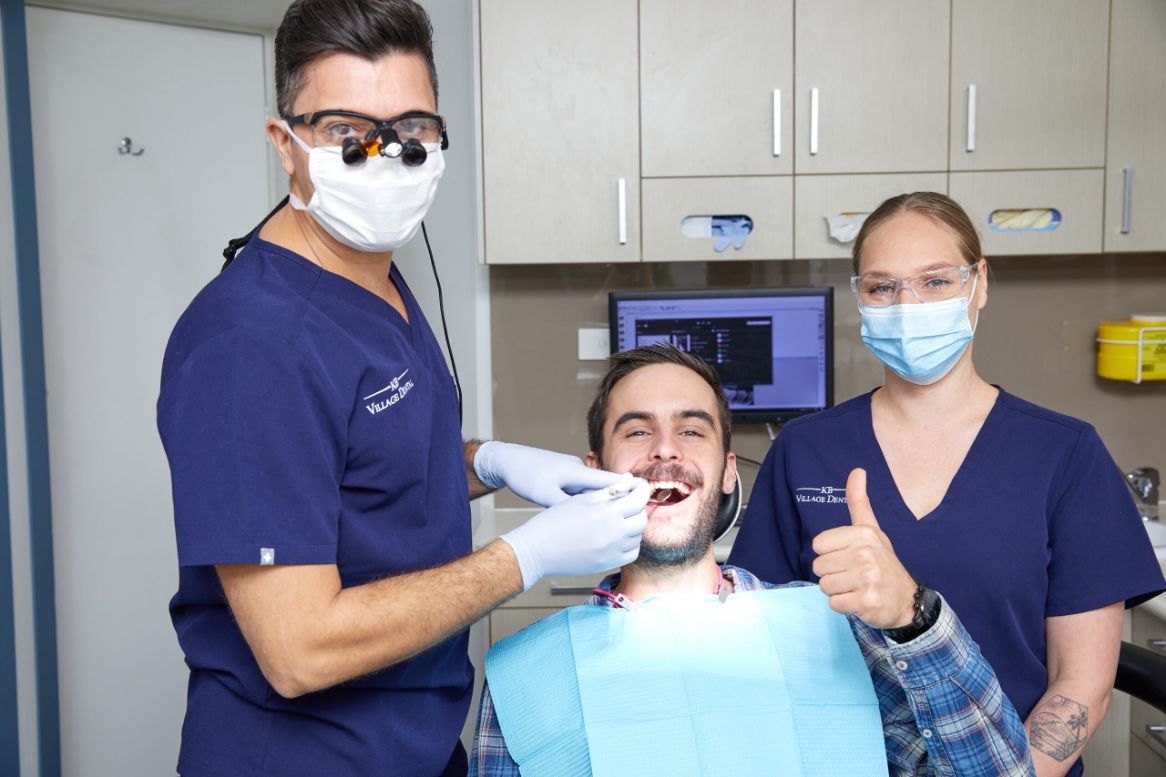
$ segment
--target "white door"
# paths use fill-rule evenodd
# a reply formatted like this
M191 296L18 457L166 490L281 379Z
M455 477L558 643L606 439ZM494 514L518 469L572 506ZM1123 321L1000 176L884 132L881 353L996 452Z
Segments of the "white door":
M168 335L185 304L219 270L224 241L247 230L268 210L267 168L264 133L264 67L261 37L29 7L27 11L49 418L63 773L91 777L174 774L184 704L186 672L166 608L178 584L168 469L154 424L162 352ZM130 136L134 152L118 154L119 142Z

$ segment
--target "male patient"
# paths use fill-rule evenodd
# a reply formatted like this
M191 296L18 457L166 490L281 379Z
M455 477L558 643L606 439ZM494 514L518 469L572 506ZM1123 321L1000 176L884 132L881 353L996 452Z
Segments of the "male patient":
M846 489L853 524L819 536L822 590L805 582L773 587L741 569L716 564L711 543L719 504L736 484L736 457L730 450L729 409L717 376L703 361L669 346L655 344L615 355L588 415L589 465L646 478L654 489L638 560L603 580L587 604L565 610L497 644L489 653L470 774L485 777L509 775L718 774L887 775L1027 775L1033 772L1023 725L970 636L937 594L918 587L897 561L865 498L865 472L854 471Z

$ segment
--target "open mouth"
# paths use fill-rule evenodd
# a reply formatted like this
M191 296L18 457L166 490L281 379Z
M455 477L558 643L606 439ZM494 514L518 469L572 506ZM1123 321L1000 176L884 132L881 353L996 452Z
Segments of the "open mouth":
M693 487L684 481L666 480L651 481L652 490L649 503L653 505L672 505L680 503L689 497L693 491Z

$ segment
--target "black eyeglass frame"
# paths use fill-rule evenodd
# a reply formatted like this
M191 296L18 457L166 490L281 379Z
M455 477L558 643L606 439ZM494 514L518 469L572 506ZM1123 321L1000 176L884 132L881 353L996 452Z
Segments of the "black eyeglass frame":
M391 125L399 121L412 118L422 118L435 119L439 124L441 131L441 150L447 150L449 146L446 121L443 116L423 111L411 111L389 119L379 119L368 115L355 112L340 110L321 110L283 118L291 126L300 125L311 126L322 117L333 116L364 120L372 123L377 127L362 140L367 141L375 137L384 138L386 132L390 133L387 138L400 142L396 132Z

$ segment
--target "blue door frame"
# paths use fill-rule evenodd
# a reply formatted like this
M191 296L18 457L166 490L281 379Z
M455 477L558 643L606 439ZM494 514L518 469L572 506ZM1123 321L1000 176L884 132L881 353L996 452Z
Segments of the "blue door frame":
M42 322L30 90L24 0L0 0L0 18L3 28L2 46L11 174L23 399L25 411L25 432L35 655L35 675L39 771L40 777L61 777L58 673L46 392ZM3 448L3 419L0 415L0 487L0 589L0 633L0 759L8 759L9 738L15 746L17 732L11 554L9 529L7 468ZM10 760L0 760L0 774L19 774L17 750L13 749Z

